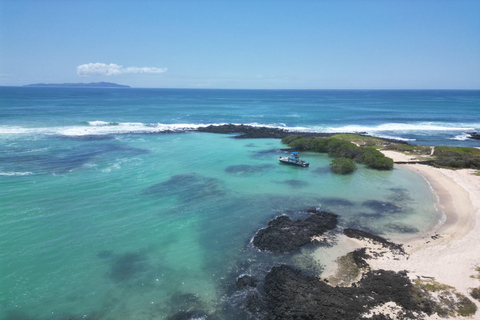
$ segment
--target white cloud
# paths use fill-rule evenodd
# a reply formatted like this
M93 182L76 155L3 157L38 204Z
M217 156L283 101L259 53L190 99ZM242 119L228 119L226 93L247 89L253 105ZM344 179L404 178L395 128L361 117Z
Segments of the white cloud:
M94 63L87 63L89 64L84 64L77 67L77 74L82 76L97 75L107 75L107 76L124 74L133 73L162 73L167 71L167 68L143 67L129 67L125 68L122 66L116 64Z

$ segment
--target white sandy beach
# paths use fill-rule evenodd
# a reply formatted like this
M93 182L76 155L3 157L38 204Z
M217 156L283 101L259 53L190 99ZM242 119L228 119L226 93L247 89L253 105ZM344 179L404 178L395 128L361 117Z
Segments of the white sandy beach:
M476 303L480 310L480 303L468 295L469 288L480 287L480 281L471 277L476 274L475 267L480 266L480 222L480 199L480 177L472 174L474 170L463 169L459 170L440 169L420 164L406 164L401 167L416 172L428 181L439 198L438 209L445 213L446 217L445 223L420 238L398 241L404 245L406 251L409 255L395 260L387 256L371 262L373 269L408 270L411 278L424 277L433 277L438 282L454 287L459 292L467 296ZM383 153L397 161L408 161L409 157L397 152L386 151ZM480 319L480 311L475 315L472 319ZM429 319L442 319L435 316Z

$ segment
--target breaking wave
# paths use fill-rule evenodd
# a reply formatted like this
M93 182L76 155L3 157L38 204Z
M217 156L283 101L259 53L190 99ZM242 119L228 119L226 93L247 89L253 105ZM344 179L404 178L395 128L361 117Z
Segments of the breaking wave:
M395 139L409 141L415 141L411 136L431 133L436 134L442 132L454 134L456 140L464 139L466 132L475 130L480 124L465 124L443 123L424 122L415 124L403 123L386 123L378 125L369 126L361 125L355 125L337 126L339 127L317 125L313 126L289 126L284 123L272 124L248 123L243 123L245 126L275 128L295 132L343 133L364 133L378 137ZM175 124L153 123L129 122L111 122L99 120L83 121L82 125L72 126L34 128L27 128L16 126L0 126L0 135L24 134L39 135L85 136L94 135L137 134L161 133L170 132L183 132L194 131L201 127L226 125L230 123L190 124ZM242 123L231 123L235 125L239 125Z

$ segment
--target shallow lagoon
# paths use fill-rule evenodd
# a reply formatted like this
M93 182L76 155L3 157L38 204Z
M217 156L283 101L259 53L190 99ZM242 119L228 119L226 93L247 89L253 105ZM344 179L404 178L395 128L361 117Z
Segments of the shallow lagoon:
M303 153L300 157L311 163L309 169L278 164L279 149L285 147L279 140L263 139L247 140L235 139L231 136L199 133L153 135L117 135L110 139L74 139L55 137L40 138L33 143L21 140L2 142L6 154L2 166L18 174L0 176L3 191L0 197L4 214L0 215L1 253L1 319L59 319L67 316L96 319L152 319L159 316L167 317L183 306L195 304L209 312L224 308L226 304L234 307L236 301L230 289L232 281L241 273L264 273L274 264L298 261L298 256L259 253L249 242L256 231L277 215L286 214L294 218L303 217L298 211L310 207L317 207L340 215L340 227L353 227L388 236L412 235L432 227L439 220L434 204L435 198L426 182L408 170L375 171L362 166L351 176L332 175L329 168L330 159L323 154Z

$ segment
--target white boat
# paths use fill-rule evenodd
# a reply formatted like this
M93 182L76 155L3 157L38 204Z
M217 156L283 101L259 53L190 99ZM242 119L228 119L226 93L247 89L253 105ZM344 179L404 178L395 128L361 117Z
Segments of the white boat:
M308 167L309 165L310 164L304 161L305 160L300 160L297 152L293 152L287 157L280 157L278 158L281 163L282 163L299 166L304 167Z

